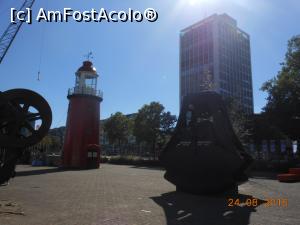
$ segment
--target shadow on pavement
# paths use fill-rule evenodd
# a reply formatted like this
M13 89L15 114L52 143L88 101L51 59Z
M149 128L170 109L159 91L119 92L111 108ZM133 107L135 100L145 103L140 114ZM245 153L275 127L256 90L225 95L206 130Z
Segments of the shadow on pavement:
M250 174L250 178L260 179L264 179L277 180L277 174L279 174L275 172L263 171L251 171Z
M140 169L156 170L161 170L159 171L166 170L162 167L154 166L138 165L132 165L131 168Z
M64 172L68 170L66 170L61 168L55 167L53 168L37 169L22 171L17 171L16 173L16 177L22 176L26 176L39 175L51 173Z
M213 196L200 196L179 192L169 192L156 197L151 197L152 200L164 209L167 222L167 225L178 225L178 224L195 225L245 225L249 224L249 219L252 212L256 212L256 207L264 203L265 201L258 199L257 204L252 204L246 205L245 202L249 199L253 200L253 196L240 194L232 195L230 197L222 196L215 197ZM240 201L240 205L229 206L229 198Z

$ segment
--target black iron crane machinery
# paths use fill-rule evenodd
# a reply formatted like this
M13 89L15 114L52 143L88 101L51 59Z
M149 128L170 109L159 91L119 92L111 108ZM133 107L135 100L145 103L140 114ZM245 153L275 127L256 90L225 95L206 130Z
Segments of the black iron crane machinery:
M24 22L20 20L16 20L14 23L10 23L9 25L2 35L0 39L0 65L8 50L17 34L23 23ZM35 0L25 0L21 7L19 11L24 11L24 15L23 13L20 17L22 18L26 18L28 13L26 9L28 8L32 8L33 4L34 4Z
M42 96L33 91L25 89L11 89L6 91L0 92L0 184L7 182L15 173L15 166L22 155L25 148L36 144L44 138L50 128L52 120L52 114L50 106ZM21 20L16 20L15 24L11 22L0 38L0 63L2 62L7 52L23 23ZM25 0L20 9L20 11L24 11L25 13L21 15L21 19L27 17L27 8L31 9L35 1L36 0Z

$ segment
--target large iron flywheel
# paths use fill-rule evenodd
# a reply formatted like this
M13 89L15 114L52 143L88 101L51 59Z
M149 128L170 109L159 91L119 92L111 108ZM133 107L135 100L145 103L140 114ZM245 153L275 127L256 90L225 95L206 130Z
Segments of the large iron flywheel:
M24 89L13 89L0 93L0 147L5 148L24 148L35 144L42 140L42 139L47 133L51 125L52 119L52 114L51 109L49 105L45 99L40 95L30 90Z

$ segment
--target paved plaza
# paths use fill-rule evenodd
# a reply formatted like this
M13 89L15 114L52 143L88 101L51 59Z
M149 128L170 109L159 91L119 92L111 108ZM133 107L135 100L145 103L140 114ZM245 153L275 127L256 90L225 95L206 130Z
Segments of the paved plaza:
M0 186L0 225L165 225L181 224L210 225L218 225L229 224L244 225L248 224L259 225L293 225L300 224L300 183L280 183L271 177L267 178L254 178L239 187L239 196L198 196L175 192L175 187L163 179L163 170L151 168L128 166L122 166L105 164L96 170L64 171L56 168L44 167L18 166L16 178L12 180L8 186ZM267 204L269 199L283 199L280 203ZM241 202L232 207L227 205L231 203L229 198L233 198L235 203ZM257 207L253 198L258 200Z

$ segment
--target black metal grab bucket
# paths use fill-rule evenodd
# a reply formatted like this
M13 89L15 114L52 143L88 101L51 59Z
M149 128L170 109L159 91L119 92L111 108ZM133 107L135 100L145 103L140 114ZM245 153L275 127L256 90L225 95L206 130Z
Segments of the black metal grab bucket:
M242 145L236 136L230 123L226 108L221 96L214 92L203 92L198 94L192 94L185 97L183 103L176 128L174 134L165 148L160 157L163 164L166 169L165 178L172 183L179 189L185 191L198 194L203 193L215 193L224 191L235 186L238 182L246 180L244 172L252 160L250 156L245 152Z

